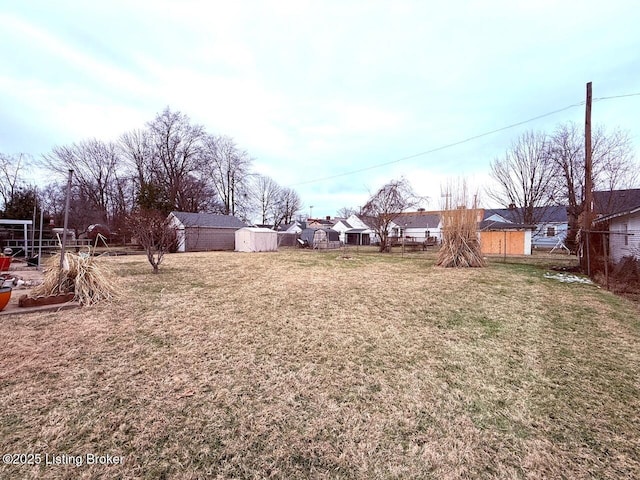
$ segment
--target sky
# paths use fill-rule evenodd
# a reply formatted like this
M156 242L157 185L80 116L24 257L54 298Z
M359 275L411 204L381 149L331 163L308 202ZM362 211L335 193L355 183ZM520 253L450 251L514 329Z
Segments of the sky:
M585 83L593 82L593 98L627 96L593 101L593 125L628 130L640 160L640 14L638 0L602 1L501 0L430 2L422 0L224 1L112 0L105 2L31 0L23 2L3 0L0 4L0 153L27 153L38 159L54 147L92 138L114 140L127 131L143 127L167 106L181 112L213 134L229 135L254 158L254 171L273 177L281 185L294 188L302 197L304 213L317 217L335 214L340 207L361 207L375 190L392 179L407 177L418 194L428 197L425 208L438 209L442 205L441 186L461 177L489 203L482 190L490 184L489 163L504 154L510 143L527 130L551 131L562 122L584 123ZM458 142L541 116L537 119L462 143ZM30 170L28 176L46 178L41 172Z

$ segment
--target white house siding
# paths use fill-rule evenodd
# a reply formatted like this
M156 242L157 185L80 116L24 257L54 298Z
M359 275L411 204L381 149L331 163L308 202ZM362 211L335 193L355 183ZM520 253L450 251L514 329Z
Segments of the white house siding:
M355 214L353 214L345 221L354 229L360 230L364 230L363 234L369 234L370 240L370 244L375 244L380 242L378 235L366 224Z
M348 230L352 229L354 227L349 227L342 222L343 221L339 221L331 228L339 232L340 243L341 242L346 245L346 237L345 232Z
M635 213L614 218L610 220L610 229L609 242L611 259L615 262L619 262L624 256L634 256L640 259L640 211Z
M559 244L557 243L560 241L564 242L567 234L568 227L568 223L547 223L537 224L532 239L532 243L535 248L552 248ZM549 235L549 229L553 229L554 235Z

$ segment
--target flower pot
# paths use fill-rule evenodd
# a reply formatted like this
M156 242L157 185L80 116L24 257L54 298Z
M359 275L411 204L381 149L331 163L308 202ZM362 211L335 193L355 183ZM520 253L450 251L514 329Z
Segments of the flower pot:
M11 287L1 287L0 290L0 311L3 310L10 300L12 289Z

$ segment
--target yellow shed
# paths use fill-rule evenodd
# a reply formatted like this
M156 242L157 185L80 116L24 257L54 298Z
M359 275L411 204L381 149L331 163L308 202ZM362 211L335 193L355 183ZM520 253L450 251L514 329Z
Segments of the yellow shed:
M531 237L533 226L500 222L484 221L480 225L480 241L482 254L491 255L531 255Z

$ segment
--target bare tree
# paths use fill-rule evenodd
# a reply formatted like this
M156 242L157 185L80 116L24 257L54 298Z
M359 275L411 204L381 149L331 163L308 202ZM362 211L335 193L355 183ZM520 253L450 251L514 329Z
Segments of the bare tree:
M166 253L170 252L176 245L177 234L175 229L171 224L167 216L165 216L161 211L140 209L130 216L130 227L134 236L143 248L152 267L154 275L158 273L160 265Z
M277 227L281 224L288 224L292 222L294 217L302 209L302 202L297 192L289 187L285 187L280 189L279 199L277 203L278 214L273 217L277 219L274 222L274 227Z
M370 219L371 225L378 236L380 240L380 251L383 252L387 250L388 240L391 222L402 212L408 209L416 207L422 199L415 194L410 184L405 178L398 180L393 180L382 187L375 193L371 197L367 202L362 209L362 214Z
M281 187L271 177L264 175L257 175L253 177L250 189L250 194L252 203L257 213L261 219L260 224L267 224L269 221L274 222L274 217L278 216L278 203L280 199L280 195Z
M342 207L338 209L337 214L336 212L337 217L343 218L347 218L354 214L358 214L358 210L355 208L349 207Z
M0 195L2 202L2 209L5 209L7 204L14 198L17 191L24 183L21 174L22 170L29 164L29 158L26 154L10 155L0 153Z
M556 177L556 202L567 205L569 229L565 243L573 252L577 246L575 240L579 227L579 218L584 208L585 163L584 132L580 126L570 122L558 126L551 138L551 156L554 171L558 173ZM593 185L596 190L612 191L636 186L638 179L638 165L634 161L632 143L628 133L617 128L609 133L602 127L597 127L592 134L592 143Z
M130 139L138 149L145 147L144 142L149 141L153 149L151 165L148 167L154 182L164 187L169 202L176 209L180 211L189 211L191 179L199 177L206 162L204 145L205 133L203 126L191 124L189 117L181 112L173 112L167 107L162 113L157 115L155 119L148 123L149 138ZM130 156L137 154L133 151Z
M208 135L205 140L205 145L208 163L206 168L223 208L223 214L246 215L247 203L249 197L248 188L249 171L251 164L251 159L246 151L239 150L231 137Z
M490 167L490 175L496 183L496 187L487 189L487 195L505 207L513 207L514 216L518 222L531 225L539 223L545 210L536 207L547 207L552 203L556 186L556 172L553 164L550 160L550 144L545 133L529 131L525 133L513 142L503 157L494 159Z
M95 139L90 139L70 145L54 147L51 153L44 156L45 165L53 172L63 179L71 168L74 172L74 183L79 190L79 195L89 203L84 207L93 210L104 223L111 219L110 211L112 196L115 191L115 183L117 176L117 171L121 164L116 144Z
M46 185L38 190L38 200L41 205L43 210L48 213L48 215L55 225L62 225L62 221L64 212L65 200L65 192L66 186L59 182L54 181Z
M136 182L138 189L142 184L154 181L159 169L151 135L148 130L137 129L123 134L120 138L118 144L121 153L130 170L133 170L132 175Z

